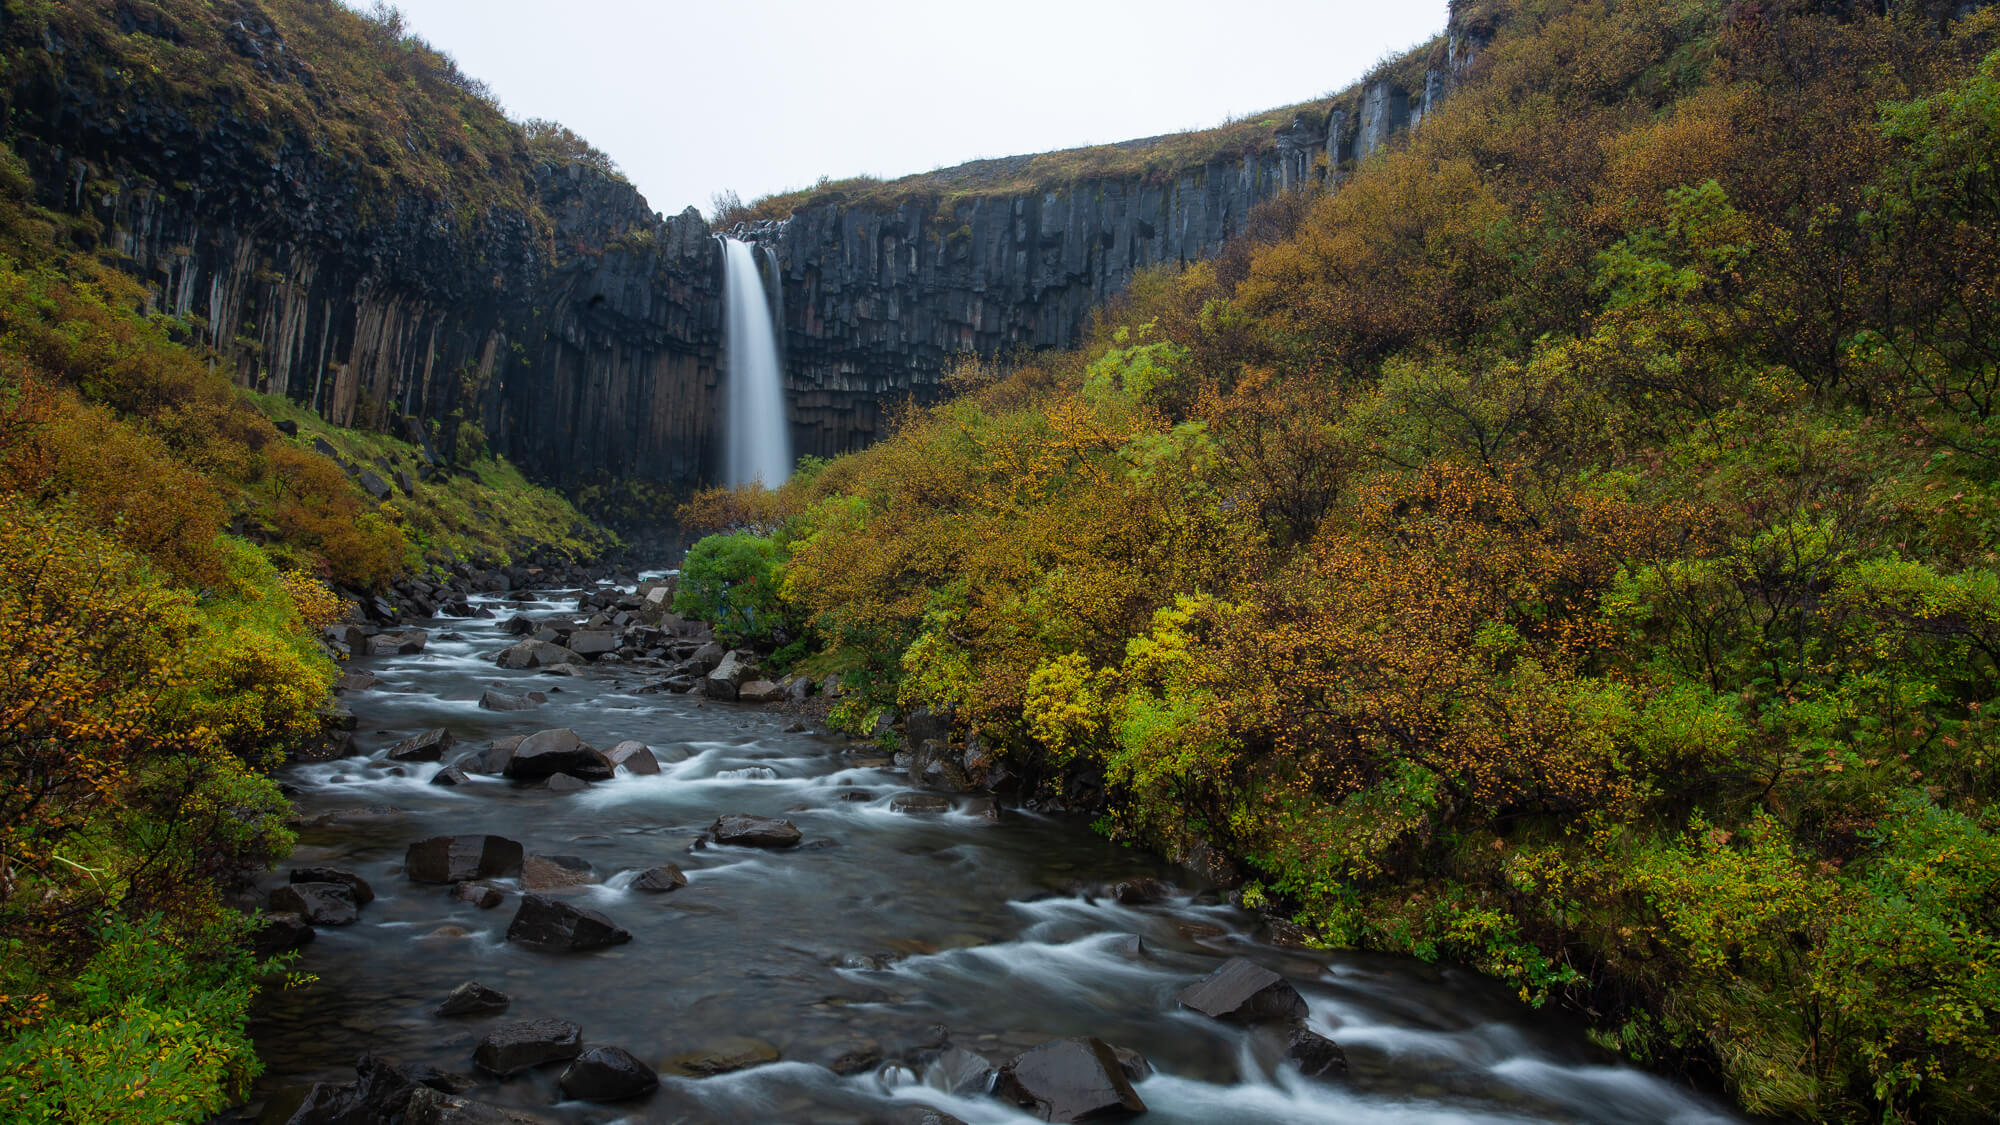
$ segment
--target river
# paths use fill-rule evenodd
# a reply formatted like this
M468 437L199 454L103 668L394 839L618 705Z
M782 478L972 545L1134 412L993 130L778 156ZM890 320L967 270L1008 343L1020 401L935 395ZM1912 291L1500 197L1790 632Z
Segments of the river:
M465 1096L573 1122L866 1123L921 1103L979 1125L1033 1120L977 1092L948 1092L967 1055L938 1055L943 1042L999 1063L1050 1038L1088 1034L1144 1054L1156 1072L1135 1085L1153 1123L1578 1123L1690 1125L1742 1121L1724 1105L1611 1059L1564 1018L1531 1010L1474 973L1405 959L1282 948L1258 941L1258 918L1225 903L1187 872L1097 838L1083 820L987 808L963 796L945 815L908 815L890 806L907 784L873 746L807 730L781 711L641 690L659 670L597 665L571 678L495 667L505 616L571 611L575 595L526 605L486 599L497 619L434 620L424 653L355 659L382 682L347 699L369 755L425 728L448 727L460 742L446 762L502 736L568 726L596 747L637 738L666 762L659 776L620 776L568 795L480 776L458 788L428 784L438 764L386 765L359 758L286 767L305 823L292 864L340 866L364 876L378 895L352 927L322 928L297 967L318 982L265 997L252 1030L268 1069L259 1091L318 1080L349 1081L363 1052L471 1076L474 1043L499 1022L550 1016L581 1024L586 1044L620 1046L656 1066L682 1053L725 1048L777 1053L778 1061L710 1078L671 1077L647 1100L608 1106L560 1101L554 1066L478 1085ZM630 944L565 956L533 952L503 940L519 896L486 911L400 874L407 844L430 835L505 835L535 854L582 857L601 882L562 893L630 930ZM1345 1047L1351 1072L1339 1081L1310 1081L1276 1064L1281 1043L1177 1008L1175 995L1236 955L1286 976L1310 1004L1309 1026ZM781 852L691 845L725 813L788 817L804 832L805 846ZM453 988L471 979L511 994L504 1016L446 1021L430 1013ZM550 693L542 708L505 714L479 709L477 698L491 686ZM664 862L680 866L689 885L666 895L626 890L635 873ZM1121 906L1103 887L1150 876L1175 886L1160 902ZM838 1076L832 1063L880 1054L883 1064Z

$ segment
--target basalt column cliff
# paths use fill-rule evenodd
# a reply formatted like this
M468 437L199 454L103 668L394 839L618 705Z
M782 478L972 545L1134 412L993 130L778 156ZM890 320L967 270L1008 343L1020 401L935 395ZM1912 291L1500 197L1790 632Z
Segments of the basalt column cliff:
M630 478L680 486L717 477L723 367L720 246L695 210L664 219L627 183L598 167L536 151L447 64L412 74L432 116L444 105L461 124L420 122L408 104L361 107L336 87L327 44L377 32L331 5L208 4L206 23L128 0L85 0L65 12L7 19L9 138L41 203L68 215L151 290L156 307L231 359L242 384L290 396L340 424L387 427L430 440L441 464L465 443L482 439L546 480L569 485ZM1065 346L1079 339L1092 310L1147 267L1213 256L1263 200L1340 175L1436 108L1490 32L1455 17L1450 34L1329 101L1189 147L1191 135L962 166L854 193L811 192L784 221L753 224L737 232L774 252L785 320L781 327L794 449L821 456L868 444L900 403L935 399L957 356ZM171 81L173 59L199 47L232 60L223 77L203 87ZM399 149L385 148L379 121L343 142L342 117L369 111L403 117Z

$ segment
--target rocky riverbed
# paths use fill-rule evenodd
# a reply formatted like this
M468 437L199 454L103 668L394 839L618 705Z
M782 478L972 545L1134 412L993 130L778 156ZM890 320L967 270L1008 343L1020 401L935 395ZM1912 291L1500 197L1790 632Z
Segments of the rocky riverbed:
M965 760L894 759L879 746L816 732L784 703L811 692L803 681L764 680L700 631L643 607L650 585L533 596L488 592L438 599L463 615L342 638L356 650L341 697L355 728L323 760L289 766L300 837L290 868L271 874L259 898L288 917L265 940L300 944L311 985L267 994L253 1027L267 1070L244 1120L315 1125L354 1122L1002 1122L1135 1117L1158 1122L1518 1122L1691 1123L1738 1121L1725 1107L1608 1059L1563 1020L1529 1010L1470 973L1403 960L1301 949L1188 873L1102 841L1081 820L1022 809L988 795L937 791L941 768L957 786Z

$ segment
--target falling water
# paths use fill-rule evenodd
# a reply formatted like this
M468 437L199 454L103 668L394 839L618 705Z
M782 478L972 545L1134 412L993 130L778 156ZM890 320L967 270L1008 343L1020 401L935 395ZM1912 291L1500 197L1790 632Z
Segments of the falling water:
M727 483L733 486L756 483L775 489L790 476L791 454L783 386L783 374L778 358L775 329L753 249L742 241L724 238L727 335L728 424L725 457Z

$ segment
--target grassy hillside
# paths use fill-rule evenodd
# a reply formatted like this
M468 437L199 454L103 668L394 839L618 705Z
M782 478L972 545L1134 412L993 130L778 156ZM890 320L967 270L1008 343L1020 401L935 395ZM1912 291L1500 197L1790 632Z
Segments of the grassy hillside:
M1336 194L1273 205L1260 243L1136 284L1091 346L1020 370L961 372L962 398L909 416L894 440L803 474L778 495L707 504L777 528L759 559L829 666L848 670L857 724L875 708L945 708L1115 837L1240 863L1246 900L1285 911L1323 941L1463 962L1590 1020L1603 1044L1645 1062L1722 1081L1753 1111L1817 1121L1986 1121L2000 1096L2000 731L2000 447L1991 428L2000 336L2000 18L1989 8L1952 22L1951 4L1872 6L1802 0L1498 0L1483 7L1502 29L1463 89L1401 149L1370 162Z

